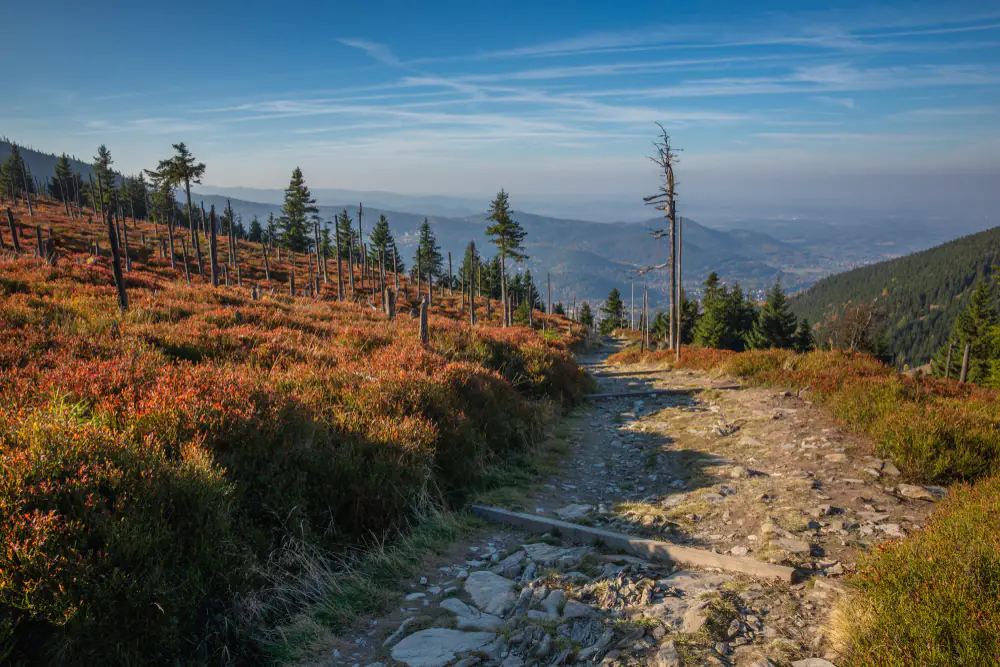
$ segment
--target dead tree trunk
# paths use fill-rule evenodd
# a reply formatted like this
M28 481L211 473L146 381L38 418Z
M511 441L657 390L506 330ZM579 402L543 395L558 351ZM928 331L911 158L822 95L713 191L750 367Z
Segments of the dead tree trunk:
M968 369L970 358L970 343L966 342L964 349L963 358L959 381L962 383L966 382Z
M344 284L342 275L341 246L340 241L339 226L335 220L334 224L335 234L335 240L337 264L337 295L338 301L343 301L344 295Z
M213 287L219 287L219 269L217 249L217 221L214 206L212 204L210 213L209 224L210 258L211 268L211 279Z
M393 262L394 284L395 289L398 293L399 287L399 278L397 256L395 248L393 248L392 252Z
M270 278L269 263L267 249L263 244L261 245L265 274L265 278L266 282L270 283Z
M20 253L21 249L19 240L19 236L17 228L15 224L13 214L10 208L7 208L7 216L9 229L12 237L12 245L15 253Z
M119 309L122 313L128 309L128 298L122 268L121 258L118 245L118 235L116 227L111 215L106 211L104 212L111 251L111 257L112 269L117 291ZM98 183L101 201L103 199L103 189L99 178Z
M293 298L295 295L295 253L290 251L291 264L290 279L290 294Z
M944 377L946 380L950 378L950 367L951 369L953 351L955 344L953 340L949 342L949 344L947 357Z
M385 295L386 307L387 315L390 320L394 320L395 316L395 295L394 291L386 287L384 291Z
M668 237L670 241L669 256L667 262L640 270L639 275L655 269L670 267L669 327L668 344L679 353L678 322L680 316L678 298L677 234L674 166L677 161L676 153L672 149L669 136L661 125L661 141L655 144L656 154L651 159L662 171L662 183L657 193L644 198L644 202L664 212L667 219L667 227L653 232L654 238Z
M422 344L426 345L429 339L428 330L428 303L426 299L421 299L419 315L419 323L420 331L419 329L420 340Z
M189 261L187 251L186 243L186 239L182 235L181 239L182 245L182 255L185 279L188 286L191 284L190 278Z

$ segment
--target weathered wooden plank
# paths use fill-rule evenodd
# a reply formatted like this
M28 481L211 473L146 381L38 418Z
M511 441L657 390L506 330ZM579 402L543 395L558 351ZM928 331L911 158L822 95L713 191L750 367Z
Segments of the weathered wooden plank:
M598 545L632 554L651 561L670 562L691 566L713 568L791 583L795 581L796 569L757 561L753 559L720 554L701 549L674 545L664 542L646 539L533 515L492 507L475 505L471 508L474 514L486 520L511 526L534 533L552 533L567 542Z

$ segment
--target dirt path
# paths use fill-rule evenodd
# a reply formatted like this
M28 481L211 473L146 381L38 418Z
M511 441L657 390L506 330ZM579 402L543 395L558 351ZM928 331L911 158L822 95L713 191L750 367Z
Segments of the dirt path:
M483 664L510 667L569 664L678 665L828 665L837 660L823 629L839 590L836 580L854 568L857 552L881 540L902 536L920 526L933 508L935 490L900 485L894 465L872 458L870 442L841 430L827 414L794 395L764 388L718 389L736 382L699 373L632 366L613 368L603 362L617 345L610 345L591 357L581 358L605 393L659 389L693 389L691 394L595 400L573 412L567 424L572 455L557 475L541 481L527 506L511 509L799 568L801 584L783 585L738 575L655 564L490 527L455 546L449 554L427 561L423 576L410 585L398 611L372 621L366 632L343 639L330 664L367 665L376 662L424 667ZM390 637L408 617L412 619L397 636Z

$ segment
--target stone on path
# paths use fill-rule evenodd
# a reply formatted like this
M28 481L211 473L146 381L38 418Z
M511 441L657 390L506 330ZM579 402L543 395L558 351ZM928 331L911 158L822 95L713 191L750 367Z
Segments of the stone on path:
M574 600L570 600L565 603L563 611L563 616L568 619L586 618L590 618L598 616L598 611L589 605Z
M811 550L810 544L806 541L792 538L781 538L776 541L777 545L787 552L795 554L809 554Z
M457 627L461 630L478 630L483 631L494 630L500 627L503 622L498 616L484 613L455 598L449 598L440 603L441 607L455 614L457 618Z
M809 658L807 659L795 661L791 663L791 667L836 667L836 665L824 659L818 658Z
M394 647L391 654L393 659L406 664L410 667L443 667L456 658L459 654L482 650L495 639L496 634L487 632L464 632L456 630L440 628L434 628L417 632L407 637Z
M556 514L562 519L566 521L573 521L585 518L588 514L594 510L594 506L586 504L571 504L556 511Z
M550 619L555 619L559 618L560 612L559 608L565 602L565 593L561 590L552 590L552 592L540 603Z
M937 501L943 498L946 494L946 490L940 487L899 484L896 490L901 496L912 499L919 499L931 501Z
M470 574L465 583L465 588L472 598L476 606L486 613L501 616L505 615L514 605L517 599L513 591L516 582L487 571L477 571Z
M650 663L651 667L681 667L681 660L673 641L668 641L661 646L653 657Z

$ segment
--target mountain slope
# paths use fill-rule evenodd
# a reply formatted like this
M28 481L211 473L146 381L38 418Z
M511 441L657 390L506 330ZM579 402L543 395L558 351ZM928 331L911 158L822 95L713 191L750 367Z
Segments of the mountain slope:
M980 277L992 275L994 265L1000 264L1000 227L963 237L927 250L827 277L790 301L797 315L815 322L822 321L827 314L848 301L869 302L877 298L877 304L885 313L889 351L899 364L919 365L927 362L946 337L956 316L965 306L970 289Z
M640 223L608 224L556 218L518 211L515 215L527 231L526 250L530 259L524 264L537 276L550 272L553 280L553 299L561 301L600 301L614 287L625 290L636 267L663 263L669 246L666 239L658 241L651 238L650 231L663 225L655 219ZM764 234L742 230L727 232L709 228L686 219L683 239L685 285L695 290L711 271L718 271L725 281L740 281L749 288L762 288L784 275L784 268L813 261L810 254ZM456 270L467 243L473 240L487 255L494 252L483 232L487 226L485 214L461 217L425 215L366 206L363 225L366 235L380 214L388 218L404 260L409 261L416 247L418 226L425 216L429 219L443 251L452 253ZM280 205L231 199L221 195L197 193L194 200L221 211L230 200L234 211L242 216L246 225L255 214L262 222L269 214L280 215ZM666 297L668 276L665 270L648 274L645 278L652 291L650 302L657 306ZM356 223L358 206L319 206L319 214L326 222L345 207ZM785 284L793 289L798 286L793 276Z

